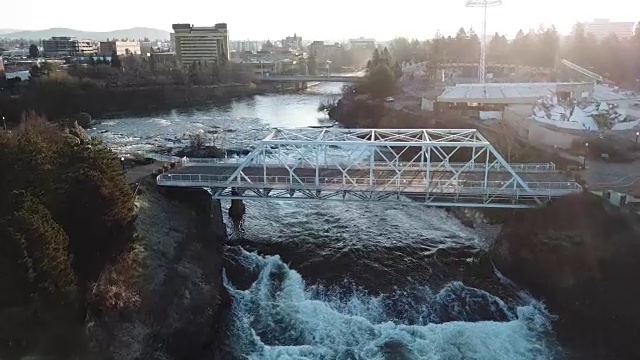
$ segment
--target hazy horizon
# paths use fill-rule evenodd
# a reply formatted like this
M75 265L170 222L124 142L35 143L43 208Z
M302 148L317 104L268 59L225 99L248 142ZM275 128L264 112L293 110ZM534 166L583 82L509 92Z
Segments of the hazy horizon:
M102 19L109 19L98 24L87 10L86 1L68 0L62 6L58 3L41 0L25 0L4 4L4 10L10 14L29 13L26 17L10 16L3 18L2 28L25 30L39 30L51 28L69 28L85 31L108 31L138 27L146 27L170 31L172 23L189 23L199 26L208 26L221 22L228 23L231 40L277 40L294 33L308 40L335 40L361 37L373 38L382 41L401 36L422 39L432 38L438 31L445 35L453 35L461 27L472 28L481 33L482 9L465 8L465 0L443 1L436 5L411 1L397 2L392 6L381 8L362 0L343 1L327 0L316 6L303 8L299 1L281 0L276 6L264 7L264 2L247 0L240 6L233 3L219 3L195 0L182 7L171 8L164 11L143 3L120 0L111 0L95 14ZM605 9L600 3L581 3L577 0L541 0L523 3L516 0L504 0L502 6L489 9L488 33L492 34L496 32L512 37L521 29L525 31L543 26L555 25L561 34L568 34L576 22L591 21L595 18L607 18L613 21L637 22L640 18L640 2L630 2L626 0L609 0ZM635 14L639 19L630 18L629 14Z

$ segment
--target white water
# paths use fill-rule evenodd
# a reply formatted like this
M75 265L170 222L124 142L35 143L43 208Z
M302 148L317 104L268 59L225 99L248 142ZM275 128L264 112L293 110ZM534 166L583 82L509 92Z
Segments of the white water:
M225 282L233 298L231 339L236 354L242 354L250 359L476 359L496 360L501 359L552 359L555 350L548 316L535 300L512 311L499 299L487 293L466 287L460 283L452 283L435 295L427 287L412 291L422 292L423 304L410 304L410 308L384 307L385 299L355 292L347 298L323 289L306 286L300 275L286 266L278 257L261 257L255 254L244 253L241 258L246 268L259 272L258 278L248 290L240 291L227 281ZM494 313L496 317L506 317L505 321L461 321L478 312L478 306ZM394 313L409 311L414 315L414 323L402 323L394 319ZM456 321L441 322L444 310L446 317L460 319Z

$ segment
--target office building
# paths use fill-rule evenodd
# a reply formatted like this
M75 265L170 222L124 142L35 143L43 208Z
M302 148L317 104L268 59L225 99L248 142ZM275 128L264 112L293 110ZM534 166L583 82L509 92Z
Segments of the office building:
M114 50L118 56L137 55L141 53L141 47L139 42L123 41L101 41L99 45L99 56L110 56L113 54Z
M196 27L189 24L173 24L174 31L171 35L172 46L176 54L178 61L184 66L188 66L197 61L203 62L218 62L229 59L229 37L227 23L219 23L212 27Z
M261 50L264 43L263 41L255 41L248 40L244 41L230 41L230 49L239 53L244 53L249 52L256 53Z
M350 39L348 43L348 47L351 49L355 48L372 50L376 48L376 41L375 39L367 38L359 37L361 38L354 39Z
M51 39L42 41L43 45L43 55L46 57L80 56L96 55L96 48L90 40L80 40L70 37L52 37Z
M586 34L593 34L598 40L602 40L613 34L614 34L621 39L632 37L634 33L635 22L611 22L607 19L596 19L592 22L588 22L584 24Z
M314 41L308 46L309 54L314 56L316 59L316 61L324 61L329 60L335 56L342 48L341 44L337 43L333 43L327 44L323 41Z

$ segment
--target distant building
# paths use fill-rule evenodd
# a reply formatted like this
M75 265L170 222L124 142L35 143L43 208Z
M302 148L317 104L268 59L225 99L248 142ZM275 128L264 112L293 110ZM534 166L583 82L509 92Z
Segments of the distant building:
M354 39L350 39L349 42L349 46L352 48L363 48L370 49L372 50L376 48L376 43L375 39L369 39L361 37L362 38Z
M302 48L302 38L297 36L298 35L294 33L294 37L286 37L285 39L281 40L282 47L286 49L297 50L301 50Z
M184 66L188 66L194 62L198 61L205 62L219 62L225 59L229 59L229 37L227 23L219 23L212 27L196 27L189 24L173 24L174 33L171 34L171 38L172 46L180 63Z
M154 52L154 43L150 42L141 42L140 45L140 54L144 56L150 56L151 53Z
M176 54L173 52L154 52L149 55L157 64L172 65L173 63L174 65L177 60L176 58Z
M634 33L635 22L611 22L607 19L593 19L595 20L584 24L586 34L593 34L598 40L602 40L613 34L614 34L621 39L632 37Z
M309 54L314 56L317 61L323 61L330 60L336 53L338 51L342 48L341 44L337 43L331 44L327 44L323 41L314 41L308 46Z
M46 57L52 57L93 55L96 54L96 48L90 40L80 40L70 37L52 37L51 39L42 41L43 45L43 55Z
M139 42L123 41L101 41L99 45L99 56L111 56L115 50L118 56L130 55L137 55L141 53L141 46Z
M248 40L244 41L230 41L230 50L235 51L242 54L248 52L256 53L261 50L264 43L263 41L255 41Z

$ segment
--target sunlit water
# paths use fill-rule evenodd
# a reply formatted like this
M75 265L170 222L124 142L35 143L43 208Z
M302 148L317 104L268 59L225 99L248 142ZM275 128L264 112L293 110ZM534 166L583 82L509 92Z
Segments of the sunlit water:
M333 123L326 114L316 111L320 102L337 96L343 84L328 83L311 87L306 93L285 95L272 94L256 96L198 108L159 113L142 117L123 117L101 120L90 130L90 134L100 136L118 152L124 154L142 153L168 147L179 147L189 144L189 134L204 133L217 145L229 148L248 148L267 135L270 129L277 127L285 128L328 125Z
M467 247L485 249L488 241L442 210L418 206L329 202L274 202L248 201L242 234L231 228L226 262L234 264L225 275L225 284L233 299L230 327L230 358L253 359L549 359L560 357L548 315L541 304L515 289L513 298L507 301L487 292L472 288L453 278L445 287L435 288L418 275L429 270L422 259L440 249ZM204 108L167 112L145 117L123 117L99 121L89 133L101 137L119 153L130 154L170 147L178 148L188 143L190 134L198 132L208 134L219 146L250 149L274 127L301 127L333 124L325 115L317 112L318 103L339 92L341 84L322 84L303 94L258 96ZM347 282L340 286L322 284L324 273L338 273L344 259L351 261L349 273L340 273L346 281L372 269L379 271L379 287L387 289L394 279L410 279L404 285L375 296L361 288ZM277 256L262 256L245 251L237 244L255 244L292 249L318 269L307 284L298 271L286 265L291 261ZM373 264L359 255L372 252L380 253L381 262Z

